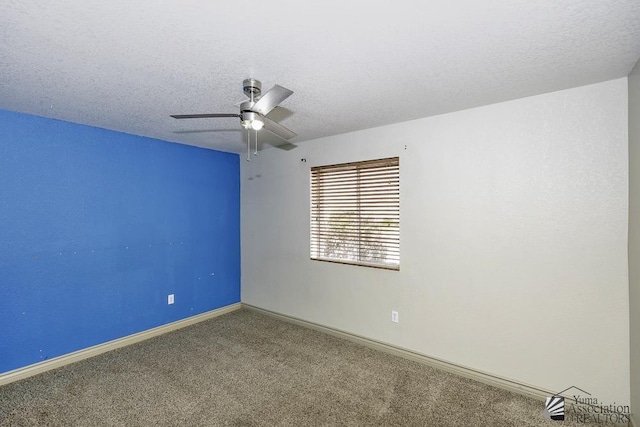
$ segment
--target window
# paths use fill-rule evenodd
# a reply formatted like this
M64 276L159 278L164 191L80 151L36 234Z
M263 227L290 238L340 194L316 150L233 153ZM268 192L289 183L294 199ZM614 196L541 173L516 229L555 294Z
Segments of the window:
M399 270L400 253L399 240L399 158L392 158L311 168L311 222L310 239L311 259Z

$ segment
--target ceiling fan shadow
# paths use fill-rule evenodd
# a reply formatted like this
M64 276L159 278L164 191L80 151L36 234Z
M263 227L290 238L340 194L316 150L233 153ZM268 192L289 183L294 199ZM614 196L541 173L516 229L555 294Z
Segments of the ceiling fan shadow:
M274 147L282 150L289 151L294 149L298 146L289 142L284 142L284 143L276 145L273 145Z

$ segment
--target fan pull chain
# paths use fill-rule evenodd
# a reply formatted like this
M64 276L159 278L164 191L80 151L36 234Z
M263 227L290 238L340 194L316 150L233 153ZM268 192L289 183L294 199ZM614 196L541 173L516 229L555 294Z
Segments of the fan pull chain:
M250 157L251 153L250 140L250 130L247 130L247 159L245 159L249 162L251 161Z
M258 156L258 132L256 129L255 134L255 148L254 155L257 156Z

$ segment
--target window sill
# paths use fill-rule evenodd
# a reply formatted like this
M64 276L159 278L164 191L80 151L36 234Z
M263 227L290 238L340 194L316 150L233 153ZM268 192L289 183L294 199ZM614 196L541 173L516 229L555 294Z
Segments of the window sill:
M328 259L320 258L310 258L310 260L315 261L327 262L332 263L347 265L374 268L386 270L396 271L400 271L400 266L391 266L385 265L375 264L360 262L353 262L341 260Z

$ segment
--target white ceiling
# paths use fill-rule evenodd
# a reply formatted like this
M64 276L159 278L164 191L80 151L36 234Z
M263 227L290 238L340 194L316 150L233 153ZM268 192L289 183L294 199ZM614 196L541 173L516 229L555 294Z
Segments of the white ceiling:
M250 76L262 81L264 91L277 83L294 91L273 117L300 135L291 141L297 142L626 76L640 56L640 0L543 0L337 1L252 1L66 0L0 0L0 108L12 110L171 141L234 152L244 151L239 119L174 120L168 114L238 112L237 103L243 99L242 80Z

